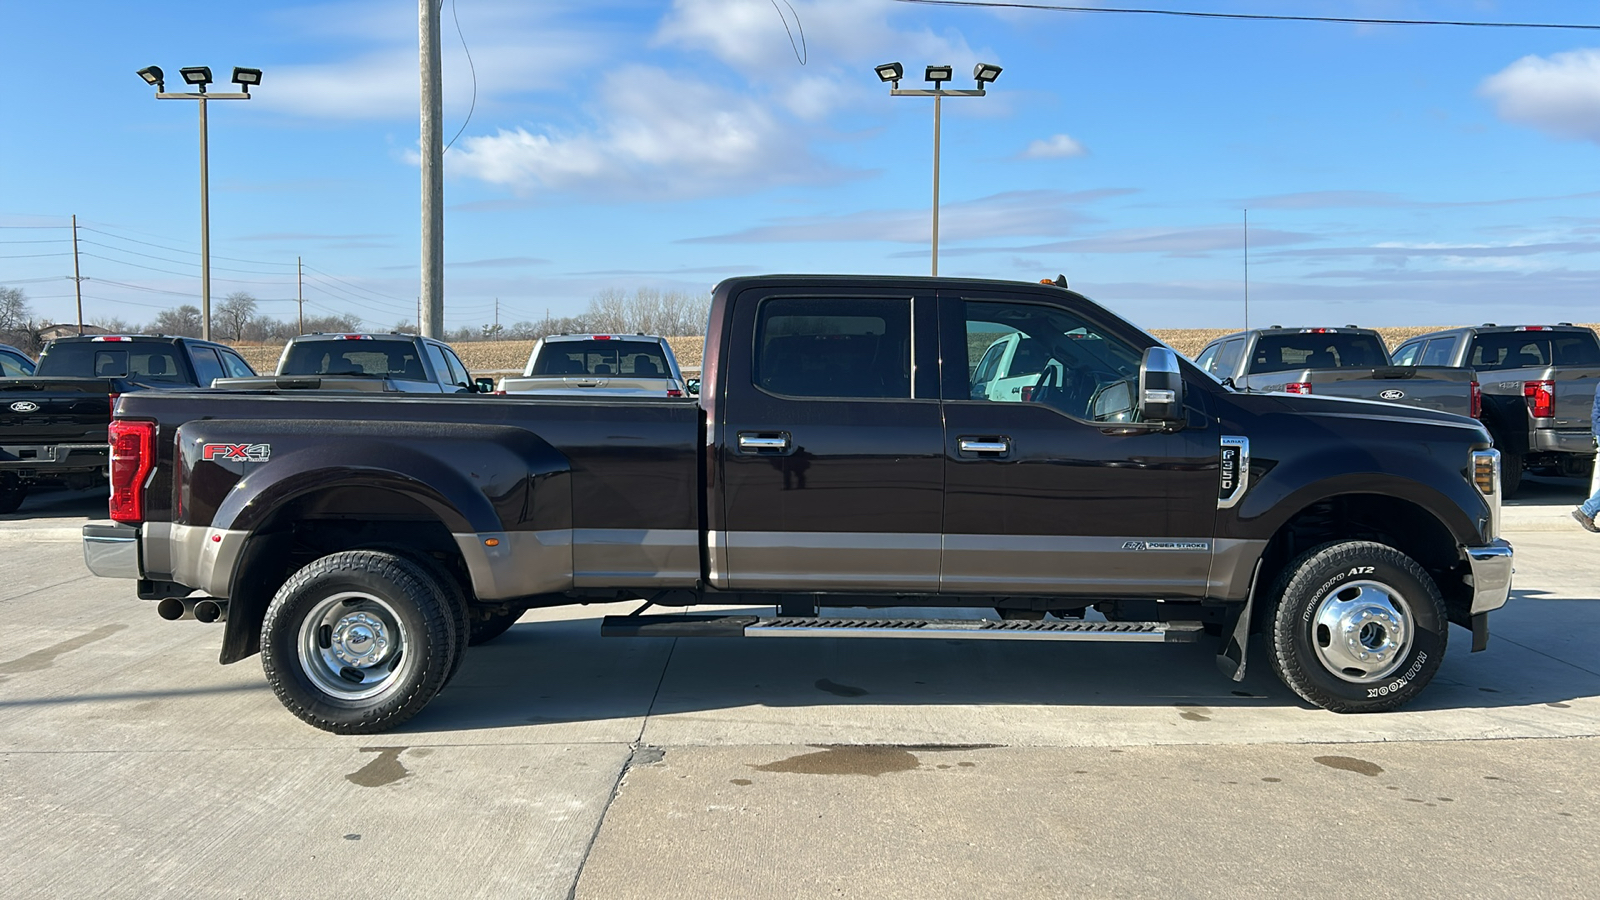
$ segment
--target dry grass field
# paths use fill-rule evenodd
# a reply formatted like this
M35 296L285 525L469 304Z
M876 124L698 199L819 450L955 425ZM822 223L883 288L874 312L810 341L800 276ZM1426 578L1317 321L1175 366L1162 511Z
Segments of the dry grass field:
M534 341L487 341L462 343L454 345L462 360L474 374L494 374L522 370L534 345ZM1151 333L1177 350L1192 358L1211 340L1233 332L1238 329L1153 329ZM701 366L703 338L699 335L667 338L682 368L697 369ZM258 372L269 373L274 370L281 351L281 345L239 344L237 348ZM1409 338L1451 326L1376 328L1391 350ZM1600 331L1600 324L1591 324L1586 326Z

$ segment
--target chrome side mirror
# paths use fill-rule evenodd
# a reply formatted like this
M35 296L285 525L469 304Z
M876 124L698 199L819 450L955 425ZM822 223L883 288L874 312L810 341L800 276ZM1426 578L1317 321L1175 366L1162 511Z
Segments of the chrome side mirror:
M1176 353L1167 347L1150 347L1144 352L1139 371L1138 407L1140 420L1148 422L1180 423L1185 419L1184 406L1184 384Z

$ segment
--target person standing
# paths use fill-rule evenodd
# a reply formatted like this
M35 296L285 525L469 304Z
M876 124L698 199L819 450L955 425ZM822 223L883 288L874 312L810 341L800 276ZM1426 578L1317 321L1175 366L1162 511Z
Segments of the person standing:
M1600 513L1600 455L1597 455L1592 471L1589 498L1572 513L1573 517L1589 532L1600 532L1600 527L1595 524L1595 516ZM1597 383L1592 413L1592 439L1600 454L1600 383Z

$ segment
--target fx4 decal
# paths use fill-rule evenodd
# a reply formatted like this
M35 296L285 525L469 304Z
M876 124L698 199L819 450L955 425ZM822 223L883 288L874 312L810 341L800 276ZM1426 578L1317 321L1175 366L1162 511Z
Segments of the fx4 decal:
M271 445L266 443L247 444L209 443L202 446L202 459L209 461L231 461L264 462L270 459Z

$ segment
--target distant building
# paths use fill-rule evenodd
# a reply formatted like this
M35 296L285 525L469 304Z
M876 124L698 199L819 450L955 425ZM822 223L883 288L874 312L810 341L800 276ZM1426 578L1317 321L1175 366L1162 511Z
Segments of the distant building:
M80 334L78 324L67 323L46 326L39 331L39 338L40 342L53 340L59 338L75 336ZM81 333L86 335L109 334L109 330L99 326L84 324Z

